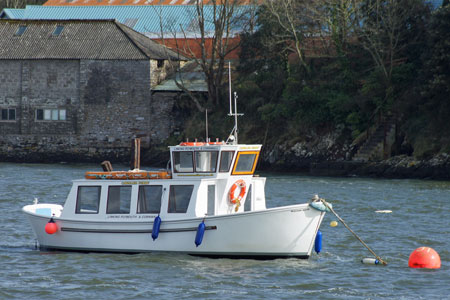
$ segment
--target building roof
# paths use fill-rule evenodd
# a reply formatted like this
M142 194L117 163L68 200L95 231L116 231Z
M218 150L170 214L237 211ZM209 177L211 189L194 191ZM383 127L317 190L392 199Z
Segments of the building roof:
M120 23L114 20L0 20L0 59L70 59L123 60L162 59L177 59L178 55L174 52Z
M24 18L25 10L26 9L24 9L5 8L0 12L0 19L22 19Z
M205 39L202 44L202 39L186 38L181 38L177 39L171 38L165 38L164 40L158 39L153 39L162 45L170 48L186 57L191 57L202 58L202 49L205 49L204 54L208 60L211 58L213 44L212 46L213 39ZM240 36L236 36L228 39L228 48L230 51L226 54L225 58L229 60L230 59L239 59L240 49L239 45L241 40Z
M195 5L198 0L49 0L42 5L47 6L94 6L117 5ZM250 4L253 0L240 0L238 4ZM203 4L213 4L213 0L203 0ZM220 4L222 1L215 1Z
M166 38L173 37L173 32L178 32L178 38L185 36L181 32L185 33L187 37L199 37L199 32L197 25L197 17L196 6L190 5L175 5L163 6L165 5L126 6L122 5L118 6L45 6L27 5L25 9L4 9L0 16L0 18L19 19L39 19L64 20L75 19L79 20L102 19L115 19L131 28L152 38L161 38L161 31L165 33ZM247 6L243 5L238 7L232 30L236 33L242 31L246 23L245 20L251 17L254 6ZM214 17L214 7L210 5L204 6L205 21L205 32L214 32L213 15Z

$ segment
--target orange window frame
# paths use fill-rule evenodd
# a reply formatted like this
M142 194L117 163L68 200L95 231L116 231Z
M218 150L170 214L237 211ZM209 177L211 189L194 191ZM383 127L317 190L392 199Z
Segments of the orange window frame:
M254 172L255 171L259 156L260 151L239 151L237 154L231 175L252 175ZM254 154L256 155L254 161L253 160L253 165L251 171L247 171L239 172L236 171L236 168L238 164L241 154L247 155L250 154Z

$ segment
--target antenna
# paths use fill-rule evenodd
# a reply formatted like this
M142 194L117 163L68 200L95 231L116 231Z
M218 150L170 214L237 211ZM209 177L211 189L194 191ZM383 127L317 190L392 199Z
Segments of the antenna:
M229 70L229 102L230 110L229 115L232 115L232 93L231 76L231 65L230 60L228 64Z
M227 116L234 116L235 122L234 128L232 130L226 142L230 141L234 144L238 144L238 135L237 118L238 116L242 116L245 114L241 114L237 112L237 99L238 97L236 92L234 92L234 114L232 108L232 104L231 77L231 65L229 61L229 90L230 112Z
M206 108L205 113L206 117L205 118L205 122L206 122L205 126L206 130L206 140L205 140L207 144L209 142L208 131L208 112Z
M234 92L234 101L235 111L234 115L235 119L235 143L238 144L238 133L237 116L238 116L237 109L237 99L238 97L236 92Z

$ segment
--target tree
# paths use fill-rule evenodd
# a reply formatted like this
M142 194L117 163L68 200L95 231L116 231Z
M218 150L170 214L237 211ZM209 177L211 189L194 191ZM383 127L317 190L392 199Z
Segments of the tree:
M298 59L300 64L308 74L310 69L305 56L305 52L309 50L307 41L321 32L321 27L317 13L320 9L317 5L317 1L299 0L264 0L263 8L273 19L274 25L278 27L278 30L274 30L274 34L270 40L267 40L267 44L274 44L283 45L287 52L295 53Z
M382 103L393 99L393 85L392 81L394 69L399 65L405 62L407 58L406 49L411 45L417 42L421 38L421 34L417 30L417 26L423 19L422 17L427 14L428 9L422 0L366 0L357 5L355 29L356 34L361 45L370 55L376 69L381 73L383 81L385 95Z
M423 107L427 113L428 119L434 130L450 132L450 126L448 120L450 113L450 104L448 98L450 94L450 4L444 5L433 13L430 24L428 28L429 32L429 36L427 50L425 56L424 70L423 71L425 78L422 91Z
M40 5L44 3L46 1L44 0L0 0L0 10L1 10L5 8L23 8L28 4L36 5Z
M164 44L168 45L168 39L173 39L172 47L180 53L190 58L201 70L204 75L208 90L208 98L206 104L202 104L196 95L190 92L184 83L181 75L176 82L177 86L188 94L195 104L199 111L203 111L208 106L216 106L220 104L221 91L225 78L225 61L232 52L237 50L240 44L238 33L248 27L252 27L253 21L253 8L251 5L247 6L240 5L249 1L239 0L211 0L208 5L204 5L204 1L196 1L194 8L190 12L190 23L188 29L174 21L170 24L161 22L161 38ZM163 34L165 32L170 32L169 36ZM182 74L178 68L178 73Z

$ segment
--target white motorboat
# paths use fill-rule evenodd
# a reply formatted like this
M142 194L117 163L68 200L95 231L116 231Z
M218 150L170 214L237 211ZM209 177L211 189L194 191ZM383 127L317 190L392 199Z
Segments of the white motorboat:
M75 180L64 205L36 203L22 207L29 219L41 249L83 251L118 252L179 252L194 255L214 257L235 257L266 258L289 257L308 258L311 254L319 228L325 213L320 201L266 209L265 192L266 179L254 174L262 145L238 144L236 129L227 142L184 143L170 147L171 164L166 171L145 171L137 169L123 172L112 171L110 167L102 172L87 172L84 179Z

